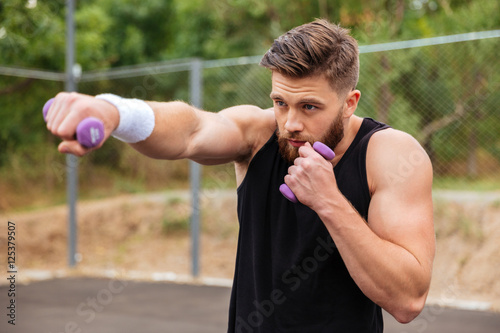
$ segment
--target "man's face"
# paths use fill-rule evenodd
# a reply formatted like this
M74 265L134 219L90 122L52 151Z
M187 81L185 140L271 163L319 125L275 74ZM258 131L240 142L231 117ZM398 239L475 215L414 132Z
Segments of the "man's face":
M287 77L275 72L272 79L272 88L271 97L274 102L274 109L278 132L278 139L280 152L285 159L291 163L298 157L298 148L308 142L312 145L316 141L321 141L332 149L342 140L344 133L343 113L344 109L344 99L340 100L337 94L330 86L326 79L322 75L298 79Z

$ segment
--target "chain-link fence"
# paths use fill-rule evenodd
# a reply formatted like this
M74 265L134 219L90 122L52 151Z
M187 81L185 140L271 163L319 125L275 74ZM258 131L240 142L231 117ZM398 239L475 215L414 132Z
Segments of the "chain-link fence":
M500 118L496 106L500 100L500 70L495 51L500 45L497 32L488 32L483 34L469 34L397 43L361 47L361 68L359 85L362 95L357 114L361 116L371 117L411 134L425 147L433 162L438 186L450 186L450 180L460 178L493 180L497 182L500 175ZM204 73L206 87L204 94L205 106L211 111L237 104L255 104L262 107L271 106L268 96L270 89L269 72L254 65L238 64L237 60L230 61L210 62Z
M435 171L437 186L451 186L449 181L458 178L496 180L500 177L500 118L496 109L500 99L500 70L496 52L500 44L497 32L487 32L482 34L469 34L415 41L361 47L361 69L359 85L362 95L357 114L374 118L413 135L425 148L431 157ZM215 111L238 104L250 104L266 107L272 106L269 96L271 83L269 71L258 66L259 57L241 58L203 62L203 106L206 110ZM120 79L111 79L116 76L116 72L111 72L107 80L94 81L100 76L85 75L80 85L81 91L93 94L108 90L126 96L156 100L189 99L188 76L183 66L190 66L186 63L175 65L169 74L157 66L142 67L134 72L141 77L133 77L123 72Z
M427 151L432 160L435 173L434 188L450 188L457 190L497 190L500 186L500 117L496 107L500 104L500 71L497 52L500 47L500 30L486 32L360 47L361 70L358 89L363 93L356 113L360 116L374 118L413 135ZM185 100L214 112L234 105L251 104L266 108L273 106L270 99L271 79L269 71L259 66L260 56L208 61L189 59L118 68L109 70L84 72L79 79L77 91L92 95L108 92L123 96L158 101ZM63 89L64 74L45 71L0 67L0 80L6 88L0 91L0 104L4 111L18 105L22 99L24 108L32 109L31 113L10 110L0 126L0 144L4 148L0 156L0 168L20 169L23 164L45 166L7 175L15 189L9 196L22 195L21 184L37 184L41 196L63 183L66 168L64 159L54 148L58 141L45 130L41 115L41 107L45 101ZM187 162L161 162L144 158L116 140L111 140L103 147L80 161L81 189L99 188L98 196L106 196L139 190L184 186L190 176ZM230 165L219 168L204 168L202 187L234 187L234 172ZM193 73L202 77L202 88L193 89ZM47 143L35 151L23 148L40 141ZM104 170L113 169L123 176L117 181ZM137 179L136 184L123 179ZM137 189L137 182L145 186ZM37 133L26 136L27 131Z
M423 145L431 157L435 168L436 186L450 186L449 180L460 178L481 179L496 183L500 177L500 117L497 110L500 100L500 68L496 52L500 46L499 31L459 35L406 42L361 46L361 66L359 88L362 93L357 114L374 118L411 134ZM104 71L83 72L77 88L80 92L93 95L104 92L110 92L129 97L158 101L177 100L191 101L190 86L191 59L125 67ZM245 57L241 58L202 62L203 90L201 99L205 110L216 111L238 104L252 104L264 107L272 107L269 95L271 84L270 73L257 65L261 57ZM3 106L7 106L20 97L38 101L38 105L62 89L63 74L12 68L0 68L0 79L9 81L11 87L17 85L22 94L4 92L1 97ZM24 139L23 130L19 125L28 123L38 130L42 127L38 118L13 112L9 118L3 119L1 140L4 147L13 146ZM93 157L91 163L100 163L107 155L116 153L104 152ZM39 136L32 136L31 140L47 140L47 134L40 130ZM45 90L37 89L38 85L46 86ZM110 163L120 163L117 158Z
M463 35L462 39L475 39L458 42L453 42L457 37L398 43L384 47L361 47L361 68L359 85L362 95L357 114L361 116L371 117L411 134L425 147L433 162L438 185L446 186L440 179L462 178L498 180L500 173L500 117L496 107L500 99L500 67L495 54L500 44L499 38L476 40L477 35ZM205 95L206 107L212 111L237 104L255 104L262 107L271 106L268 96L270 89L269 73L254 65L238 65L237 61L210 63L204 74L206 85ZM437 42L442 45L431 45Z
M465 177L474 179L483 177L487 179L499 178L500 146L499 136L500 118L496 106L500 100L499 90L500 86L499 65L495 57L495 50L500 46L499 39L494 39L474 40L380 52L363 54L361 58L363 71L359 86L364 95L364 101L360 106L360 113L390 124L394 127L411 133L425 147L433 162L436 178L439 185L442 178ZM440 38L445 43L447 38Z

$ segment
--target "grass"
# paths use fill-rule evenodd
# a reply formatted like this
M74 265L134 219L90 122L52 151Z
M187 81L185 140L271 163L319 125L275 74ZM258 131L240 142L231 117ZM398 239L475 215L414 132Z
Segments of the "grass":
M129 147L115 143L106 150L94 152L79 160L79 183L78 196L80 200L105 198L123 194L142 193L172 189L189 189L189 165L187 161L163 161L146 158ZM5 161L0 170L0 212L6 211L32 210L66 203L66 175L65 156L58 153L54 147L44 144L37 147L27 147L7 153ZM441 176L435 176L433 189L479 191L496 191L500 189L500 173L495 176L476 178ZM205 189L236 189L236 183L233 164L216 166L202 167L201 185Z
M433 183L433 189L451 190L464 191L478 191L482 192L493 191L500 191L500 175L495 176L477 178L461 177L441 176L435 177Z
M189 230L189 223L190 221L189 216L164 216L164 217L161 223L162 231L163 234L168 235L177 233L181 232L181 233L190 231Z
M79 200L106 198L123 194L152 192L173 189L189 189L189 166L187 161L166 161L150 159L143 156L127 147L115 161L110 157L104 157L91 154L80 159L78 169L79 176L78 195ZM66 167L65 156L58 153L54 148L43 144L38 147L28 147L16 152L9 152L5 162L0 168L0 212L24 211L37 209L66 203ZM235 188L234 167L230 164L202 168L202 188L216 189L221 188Z
M483 228L483 222L486 218L486 215L490 205L486 206L482 204L473 204L465 205L461 203L444 201L436 201L434 205L434 221L436 238L439 240L455 235L470 243L481 244L487 237Z
M480 242L484 239L484 234L479 224L479 220L474 220L470 217L469 217L464 214L462 214L457 217L457 226L459 231L463 237L470 240L474 240Z

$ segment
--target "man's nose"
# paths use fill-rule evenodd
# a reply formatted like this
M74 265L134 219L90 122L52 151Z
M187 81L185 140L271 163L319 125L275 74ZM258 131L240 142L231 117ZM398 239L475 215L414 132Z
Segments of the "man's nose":
M285 130L291 133L296 132L301 132L304 128L303 122L301 118L300 113L292 109L290 109L287 115L287 119L285 124L284 126Z

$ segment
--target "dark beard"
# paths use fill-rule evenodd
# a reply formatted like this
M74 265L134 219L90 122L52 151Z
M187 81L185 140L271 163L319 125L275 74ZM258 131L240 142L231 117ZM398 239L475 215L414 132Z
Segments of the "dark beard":
M299 157L298 148L294 147L289 144L288 139L291 139L301 141L308 141L312 146L315 141L319 141L325 144L333 150L337 145L344 137L344 128L342 116L343 112L341 111L330 127L325 135L319 140L316 139L309 136L304 136L296 135L293 133L290 135L285 137L281 136L278 126L277 127L277 132L279 148L280 153L285 160L292 164L297 157Z

